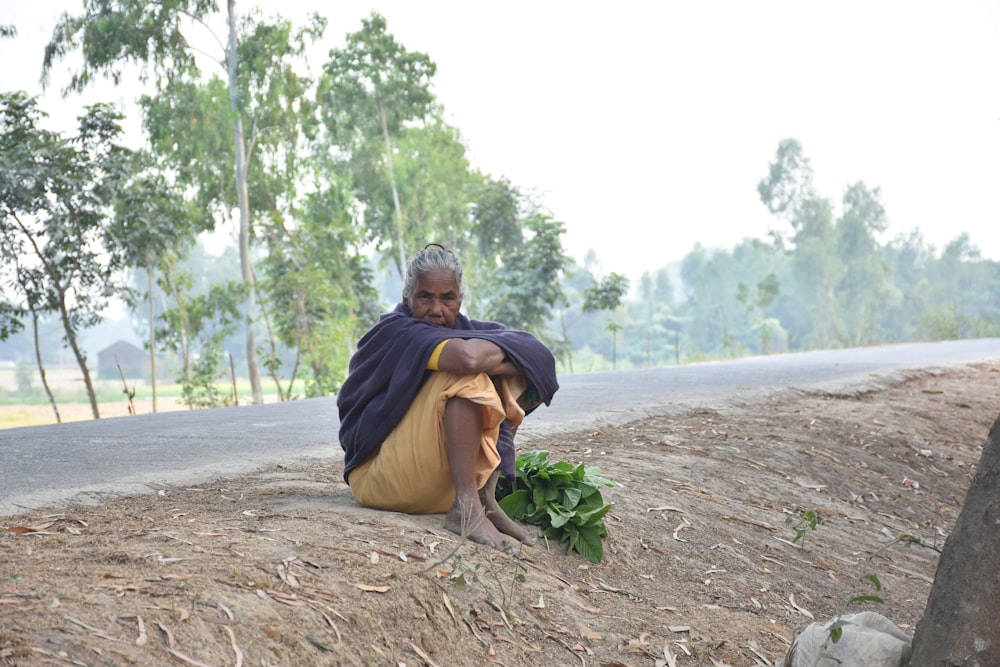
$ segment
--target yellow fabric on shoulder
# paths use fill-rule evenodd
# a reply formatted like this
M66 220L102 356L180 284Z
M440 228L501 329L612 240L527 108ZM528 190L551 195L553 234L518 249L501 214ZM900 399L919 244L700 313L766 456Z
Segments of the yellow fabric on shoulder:
M427 363L426 368L427 370L438 371L439 369L438 365L440 356L445 345L450 339L445 339L438 344L433 351Z

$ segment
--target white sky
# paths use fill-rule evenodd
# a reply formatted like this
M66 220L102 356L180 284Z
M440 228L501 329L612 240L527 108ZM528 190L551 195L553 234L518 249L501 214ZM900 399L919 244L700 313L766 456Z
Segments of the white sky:
M755 189L782 138L798 138L811 161L820 193L838 203L845 187L859 180L881 188L890 223L888 238L917 229L939 249L964 230L988 258L1000 260L1000 3L983 1L929 2L723 0L691 2L624 0L611 3L523 0L411 0L312 2L242 0L238 6L257 4L300 23L306 11L320 9L329 20L326 43L312 64L318 69L328 48L356 29L373 8L383 12L390 32L408 49L427 53L439 66L434 88L450 122L462 131L475 166L495 177L506 176L519 188L536 191L556 218L567 223L565 246L579 262L594 248L605 272L618 271L633 278L683 257L696 245L731 247L745 237L763 237L771 227L783 229L760 202ZM37 93L42 51L61 10L81 11L82 2L66 0L0 0L0 24L16 24L19 37L0 41L0 89ZM44 96L43 106L54 118L74 119L85 99L131 100L136 94L103 87L103 93L61 100L54 90Z

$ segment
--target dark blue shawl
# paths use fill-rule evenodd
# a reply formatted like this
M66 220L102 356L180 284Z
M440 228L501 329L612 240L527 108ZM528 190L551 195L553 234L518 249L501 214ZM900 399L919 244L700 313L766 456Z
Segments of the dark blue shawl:
M443 340L451 338L480 338L492 341L500 347L534 386L541 400L548 406L558 386L553 355L543 343L527 332L508 329L497 323L470 319L459 313L451 329L437 326L413 317L405 304L399 303L393 312L382 315L378 323L362 337L349 366L349 373L337 396L340 421L339 440L345 452L345 480L352 470L374 454L405 414L428 374L426 365L435 347ZM507 474L513 474L513 437L506 420L501 427L501 469Z

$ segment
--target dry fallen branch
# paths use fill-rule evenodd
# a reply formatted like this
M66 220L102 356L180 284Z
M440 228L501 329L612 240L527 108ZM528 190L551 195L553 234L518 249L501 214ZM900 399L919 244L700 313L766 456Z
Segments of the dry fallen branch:
M669 511L683 513L684 511L683 509L671 506L661 506L657 507L651 507L646 509L646 512L663 511Z
M546 636L550 639L555 641L560 644L576 657L580 660L582 666L586 667L586 661L583 655L582 655L572 647L562 639L553 635L546 633Z
M463 615L462 620L467 626L470 630L476 639L480 641L485 647L490 645L479 635L474 626L470 621L467 613Z
M229 620L235 620L233 612L225 605L220 602L216 602L217 606L225 613Z

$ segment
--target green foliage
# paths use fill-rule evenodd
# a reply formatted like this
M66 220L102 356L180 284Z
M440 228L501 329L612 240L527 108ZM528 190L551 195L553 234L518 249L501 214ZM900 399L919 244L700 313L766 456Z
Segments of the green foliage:
M18 395L29 397L34 396L36 389L33 385L33 380L35 368L24 359L19 359L16 365L15 374Z
M611 508L611 504L605 504L600 489L614 485L601 476L599 468L561 462L550 462L546 451L532 451L517 457L515 478L508 488L497 487L500 507L512 518L543 527L545 537L561 542L567 541L569 550L575 550L592 562L599 563L603 557L603 539L607 534L603 518Z
M510 327L533 332L544 338L545 323L556 306L564 300L561 283L562 274L569 261L562 246L561 238L565 231L565 225L546 214L535 213L523 221L524 237L520 245L511 248L504 253L502 267L498 270L486 308L487 317L503 323Z
M502 257L509 249L518 247L522 241L522 235L520 223L521 193L505 178L497 180L486 178L474 190L473 225L472 234L475 240L476 255L495 265L497 257Z
M371 274L358 248L362 242L351 218L346 187L334 181L326 190L307 195L295 213L294 222L275 217L265 239L267 254L261 262L263 270L258 283L276 342L296 352L296 367L293 371L286 397L291 394L292 382L301 378L305 395L309 397L329 395L336 392L345 376L350 350L343 341L357 339L376 317L377 296L371 285ZM265 362L276 381L280 355L274 349L265 356Z
M794 139L785 139L780 142L774 160L769 166L768 175L758 183L757 189L761 200L772 213L791 222L793 227L798 227L801 223L798 219L798 213L804 202L814 196L813 173L809 159L805 155L801 143Z
M612 273L599 281L595 280L593 284L584 290L584 302L582 308L584 313L600 310L612 312L619 308L622 298L629 289L629 281L624 275L617 273ZM612 367L617 369L617 347L618 333L625 327L613 318L609 316L606 321L605 327L612 335Z
M629 279L621 274L613 272L599 281L595 281L593 285L584 290L583 312L591 312L599 310L613 311L620 306L623 297L629 289Z
M837 643L843 638L843 628L852 623L847 620L840 614L830 623L828 638L831 643ZM850 598L848 603L861 602L873 602L881 604L885 601L879 595L857 595ZM873 574L867 574L862 579L872 584L878 592L882 587L879 578ZM835 661L839 664L843 662L825 651L820 652L820 657ZM825 649L828 645L825 641L821 648Z
M348 35L344 47L331 50L317 88L317 102L321 120L328 133L329 153L338 155L335 167L340 175L356 184L358 198L364 206L368 238L393 261L400 277L414 248L412 239L407 239L410 223L422 224L422 220L403 216L409 209L408 202L401 203L402 194L397 182L395 147L399 147L406 126L420 124L431 115L434 99L430 86L437 67L426 54L409 51L388 32L386 18L374 11L362 24L362 29Z
M160 328L156 337L166 350L175 352L182 356L183 365L178 382L183 388L182 401L190 407L212 407L234 404L230 389L219 389L217 384L227 376L229 358L224 354L222 345L225 338L235 332L241 319L240 303L244 286L234 281L224 283L211 285L205 293L182 298L159 316Z
M73 75L67 90L82 91L98 76L104 76L119 84L126 63L151 63L152 70L143 74L144 81L151 73L158 81L175 78L185 73L197 72L193 51L189 49L182 29L189 18L200 20L217 9L215 0L173 0L169 2L151 4L140 0L85 0L83 14L74 17L67 13L61 17L45 50L43 65L43 83L56 62L78 48L85 56L81 69Z
M78 133L69 139L40 127L44 115L37 107L37 100L22 93L0 94L0 153L4 156L0 180L0 282L10 286L19 303L4 302L0 310L0 333L6 335L23 325L21 318L30 312L35 317L51 313L59 318L65 343L79 366L95 418L100 416L85 354L78 342L80 332L98 322L118 287L122 256L104 250L110 246L111 206L127 171L131 153L119 143L121 114L107 104L89 106L80 118Z
M815 531L819 525L823 525L823 519L815 510L809 509L800 513L798 520L796 521L791 517L786 517L786 524L790 525L794 522L793 530L795 534L792 541L794 544L804 540L807 530Z
M186 405L193 408L209 408L230 406L235 405L236 399L231 392L221 388L226 385L219 381L224 379L226 370L226 357L216 342L203 347L200 354L191 366L191 371L186 376L181 378L182 395L180 400Z

